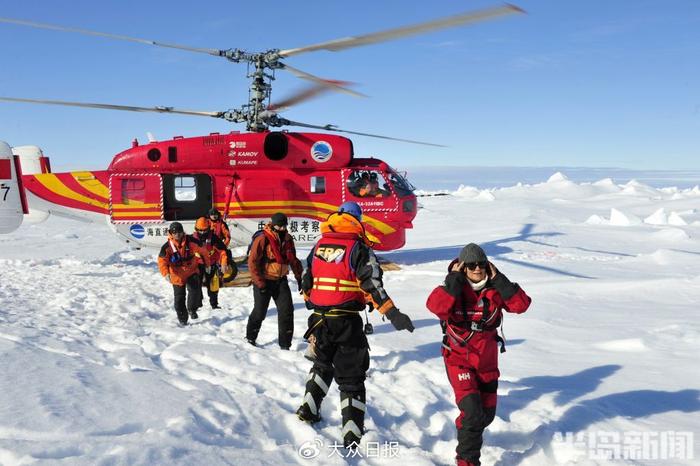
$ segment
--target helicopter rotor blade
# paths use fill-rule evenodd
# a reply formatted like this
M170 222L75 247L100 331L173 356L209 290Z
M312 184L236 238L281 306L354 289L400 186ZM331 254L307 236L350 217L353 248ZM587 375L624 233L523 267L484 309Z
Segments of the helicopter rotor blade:
M332 40L303 47L281 50L277 53L281 57L285 57L318 50L338 51L354 47L362 46L424 33L435 30L458 26L490 19L504 15L516 13L526 13L520 8L509 3L502 6L473 11L416 24L368 34L359 36L354 36Z
M167 113L198 116L204 116L222 118L225 112L212 112L200 111L182 110L171 107L157 106L159 107L143 107L93 103L77 102L53 100L27 99L23 98L0 97L0 101L10 102L29 103L68 106L103 109L139 112L148 112Z
M321 86L327 87L328 89L358 97L369 97L366 95L348 88L336 83L336 81L324 79L285 64L281 64L283 69L288 71L300 78L311 81Z
M448 146L432 143L414 140L386 136L368 133L340 129L334 125L329 124L325 126L308 124L281 118L279 120L282 125L289 126L296 126L315 129L320 129L328 131L344 133L383 139L408 143L422 145L437 147L448 147Z
M267 110L277 112L281 112L286 110L293 106L311 99L320 95L320 94L333 90L326 84L320 84L316 83L306 87L280 101L269 105ZM344 87L350 84L350 82L335 80L324 80L328 83L338 86Z
M162 47L178 49L192 52L203 53L216 56L222 56L225 51L217 49L191 47L175 44L161 42L145 39L137 38L121 35L100 32L79 28L67 27L43 23L0 17L0 22L56 31L76 33L104 37L113 39L133 42Z

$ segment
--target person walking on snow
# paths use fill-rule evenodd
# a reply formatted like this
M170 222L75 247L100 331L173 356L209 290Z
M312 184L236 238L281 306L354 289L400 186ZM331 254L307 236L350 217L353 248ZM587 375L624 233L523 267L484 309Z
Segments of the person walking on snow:
M263 321L266 317L269 305L270 299L274 299L278 315L278 343L283 350L290 349L294 330L292 297L287 278L290 267L298 283L301 283L301 275L303 271L303 266L297 257L293 238L287 231L287 218L284 213L279 212L272 215L271 220L255 238L252 243L248 259L248 265L252 280L254 297L254 307L248 319L246 331L246 340L254 347Z
M382 281L382 271L365 235L360 206L353 202L346 202L321 225L321 237L308 256L306 269L301 282L307 305L315 310L308 320L308 329L304 337L310 341L306 356L314 362L308 377L303 401L297 412L298 417L305 422L314 423L320 420L320 407L334 377L340 390L343 444L347 448L356 448L364 432L364 423L366 395L364 382L369 365L369 346L363 330L363 321L360 313L366 306L365 292L370 294L380 313L386 316L397 330L407 330L412 333L414 328L410 318L398 310L384 289Z
M208 273L210 269L210 261L209 256L205 249L199 246L198 242L191 237L185 234L182 224L178 222L172 222L168 230L168 240L161 248L158 258L159 269L164 278L173 285L174 299L174 307L180 324L184 325L188 324L188 314L193 319L199 318L196 311L202 300L202 294L198 263L196 253L202 257L204 266Z
M231 239L229 228L227 224L222 218L221 213L213 206L208 212L208 217L210 224L211 229L215 235L219 237L227 248L229 246Z
M498 379L500 374L498 367L498 343L501 343L501 353L505 351L504 340L498 335L497 330L503 319L503 311L521 314L528 309L531 299L517 283L513 283L489 261L483 249L475 243L469 243L461 250L459 257L451 262L443 285L434 289L427 299L427 308L439 318L444 333L442 352L447 371L448 379L454 391L456 403L460 411L456 421L458 443L456 450L457 466L479 466L484 429L493 421L496 412Z
M197 242L199 246L205 249L210 259L211 267L209 272L206 271L203 261L200 260L200 280L204 287L206 287L211 309L219 309L218 298L218 286L212 286L213 280L216 274L218 280L220 270L222 274L228 271L228 267L236 268L235 262L232 259L230 251L221 239L211 230L209 220L204 217L200 217L195 224L195 233L191 236Z

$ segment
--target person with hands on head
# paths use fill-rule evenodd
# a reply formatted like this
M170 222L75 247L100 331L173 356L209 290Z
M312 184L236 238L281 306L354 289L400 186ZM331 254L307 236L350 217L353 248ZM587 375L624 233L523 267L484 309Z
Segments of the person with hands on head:
M198 319L197 308L201 305L202 294L197 254L202 257L202 263L206 270L210 270L210 261L205 249L199 246L198 242L191 237L185 234L182 224L178 222L172 222L168 230L168 240L161 248L158 258L158 264L160 272L168 282L172 284L174 295L174 307L180 324L185 326L188 322L188 314L193 319Z
M443 332L442 354L446 366L448 379L454 391L456 403L460 413L456 420L458 442L456 450L457 466L479 466L484 429L493 421L496 412L498 379L500 374L498 367L498 344L501 343L501 352L505 352L504 339L497 334L503 318L503 311L520 314L526 312L532 300L517 283L513 283L489 261L483 249L475 243L469 243L461 251L458 258L451 262L443 285L435 288L427 299L427 308L439 317Z
M281 349L286 350L290 349L294 330L292 297L287 278L290 268L300 285L303 266L297 257L293 238L287 231L287 216L283 213L279 212L272 215L271 220L263 229L263 233L258 235L253 241L248 258L248 265L251 275L254 297L254 307L248 319L246 331L246 340L254 346L269 307L270 299L274 299L278 315L278 342Z
M383 273L367 239L362 222L362 212L360 206L353 202L346 202L321 225L321 237L310 252L302 281L302 288L308 307L315 310L308 320L308 329L304 337L309 341L306 357L312 360L313 364L308 377L303 401L297 412L298 417L305 422L314 423L319 421L321 404L334 377L340 390L343 444L347 448L356 448L364 432L364 421L366 394L364 382L369 365L369 346L363 328L361 313L366 305L365 293L369 293L379 312L386 316L397 330L407 330L412 333L414 328L410 318L399 311L383 287L382 277Z

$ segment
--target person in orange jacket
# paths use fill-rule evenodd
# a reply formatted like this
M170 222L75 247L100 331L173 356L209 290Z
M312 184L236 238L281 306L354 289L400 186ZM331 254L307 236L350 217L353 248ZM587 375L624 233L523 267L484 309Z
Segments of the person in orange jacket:
M254 346L263 321L266 316L270 300L274 299L278 315L278 343L282 349L287 350L291 347L294 327L292 298L287 278L290 267L298 283L301 283L301 275L303 271L303 266L297 257L293 238L287 231L287 218L285 214L279 212L272 215L271 220L254 240L251 247L248 259L248 265L253 283L254 301L254 307L248 319L246 333L246 340Z
M307 307L313 308L314 312L308 319L308 329L305 336L309 342L306 357L314 362L307 379L303 401L297 412L299 419L309 423L315 423L321 420L320 411L321 405L333 380L337 382L340 393L340 400L343 443L346 448L356 449L364 433L364 420L366 405L365 380L370 361L368 341L363 330L363 323L360 313L365 308L368 294L379 312L387 317L396 330L415 331L411 318L398 310L383 286L383 274L363 227L361 206L354 202L346 202L320 226L322 235L307 258L307 267L302 278L302 289L307 299Z
M222 219L221 213L213 206L208 212L208 216L211 229L217 237L218 236L227 248L229 246L231 239L230 231L228 226L226 222Z
M223 242L213 231L210 227L210 223L208 219L204 217L200 217L195 224L195 232L191 237L197 241L198 245L206 250L206 253L210 259L211 269L208 273L205 270L205 265L203 260L199 258L200 277L201 283L207 288L207 292L211 308L215 309L219 308L218 301L218 287L213 291L211 285L213 276L219 273L219 268L223 274L227 272L230 265L236 267L231 257L231 253Z
M185 234L182 224L178 222L173 222L168 229L168 240L161 248L158 258L158 267L164 278L173 285L174 299L174 307L180 324L184 325L188 324L188 313L193 320L198 318L196 310L202 299L201 282L200 282L198 262L196 254L201 255L206 271L210 270L210 258L205 248L200 247L197 241Z

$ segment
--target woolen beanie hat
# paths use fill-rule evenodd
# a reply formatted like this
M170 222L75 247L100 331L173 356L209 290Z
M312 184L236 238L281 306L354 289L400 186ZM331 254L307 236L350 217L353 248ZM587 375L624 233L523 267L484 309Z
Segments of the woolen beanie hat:
M486 254L482 248L478 245L474 243L469 243L460 251L459 258L460 261L466 263L485 262L488 260Z
M279 212L274 214L271 217L271 221L272 225L277 226L287 226L288 222L286 215L283 213Z

